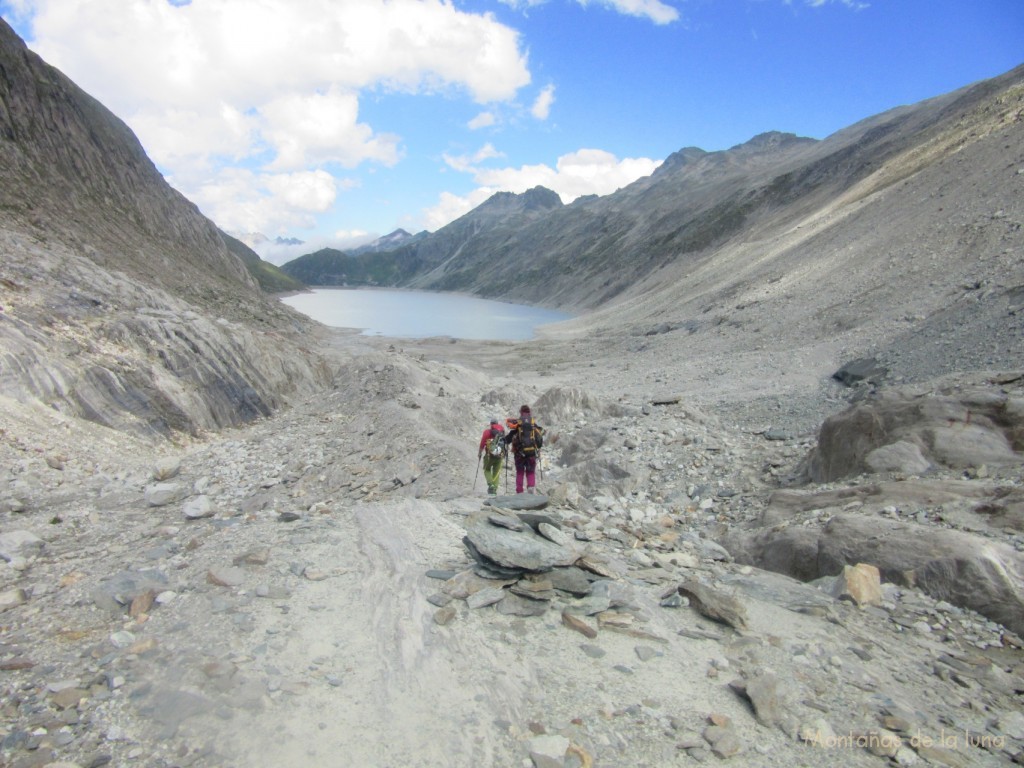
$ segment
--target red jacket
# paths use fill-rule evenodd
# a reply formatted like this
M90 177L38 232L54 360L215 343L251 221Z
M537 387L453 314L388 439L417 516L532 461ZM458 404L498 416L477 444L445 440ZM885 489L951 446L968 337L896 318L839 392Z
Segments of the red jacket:
M493 429L495 430L492 434L492 427L490 426L484 429L479 445L478 454L482 452L486 449L487 442L494 436L504 433L504 428L500 425L496 425Z

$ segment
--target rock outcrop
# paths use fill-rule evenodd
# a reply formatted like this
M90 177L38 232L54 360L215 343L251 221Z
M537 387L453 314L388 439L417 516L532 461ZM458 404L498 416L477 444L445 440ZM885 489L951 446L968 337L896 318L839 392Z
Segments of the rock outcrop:
M222 428L268 415L290 397L308 394L326 385L330 373L299 335L313 332L314 324L263 294L240 259L228 251L219 229L165 182L127 126L35 54L0 19L0 252L0 395L14 407L44 407L152 439Z
M908 475L921 475L936 465L952 468L976 468L992 464L1015 464L1024 461L1024 403L992 388L972 392L924 393L896 390L882 390L874 396L826 420L821 428L817 444L797 470L800 480L821 483L831 482L853 475L876 472L896 472Z

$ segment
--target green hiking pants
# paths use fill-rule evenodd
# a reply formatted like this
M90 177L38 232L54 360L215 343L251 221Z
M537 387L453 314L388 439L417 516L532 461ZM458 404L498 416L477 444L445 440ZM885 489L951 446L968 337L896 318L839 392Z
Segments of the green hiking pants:
M498 489L503 462L502 461L502 456L497 456L485 455L483 459L483 468L485 480L490 494L496 494Z

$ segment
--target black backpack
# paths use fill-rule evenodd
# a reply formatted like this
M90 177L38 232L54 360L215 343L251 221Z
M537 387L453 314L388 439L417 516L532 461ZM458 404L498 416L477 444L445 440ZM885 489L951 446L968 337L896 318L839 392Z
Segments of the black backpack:
M536 456L543 445L543 430L536 424L532 418L522 418L519 423L516 444L517 451L524 456Z

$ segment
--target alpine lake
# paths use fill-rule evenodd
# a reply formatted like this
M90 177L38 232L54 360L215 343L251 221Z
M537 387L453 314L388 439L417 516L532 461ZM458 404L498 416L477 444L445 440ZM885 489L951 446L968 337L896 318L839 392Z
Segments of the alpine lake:
M489 300L460 294L405 290L360 288L315 288L308 292L286 296L281 299L287 305L329 327L359 329L363 334L399 338L449 337L458 339L523 341L533 339L537 326L567 320L572 316L563 312L536 307Z

